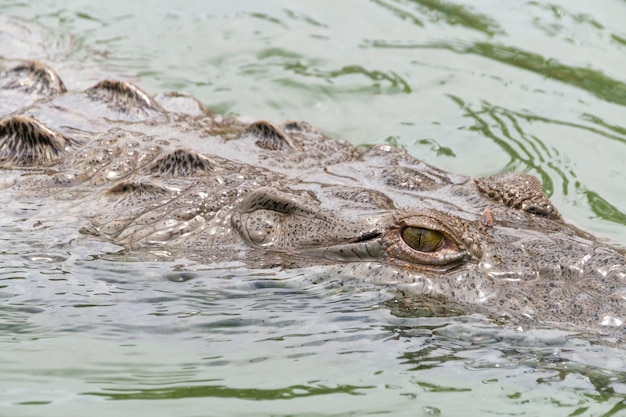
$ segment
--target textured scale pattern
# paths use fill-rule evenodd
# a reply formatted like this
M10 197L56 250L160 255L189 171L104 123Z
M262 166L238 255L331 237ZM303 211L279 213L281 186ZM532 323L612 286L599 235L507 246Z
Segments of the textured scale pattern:
M249 123L235 117L213 115L193 97L170 92L153 97L126 81L105 80L84 91L68 90L55 71L34 60L0 73L0 166L5 172L1 188L13 198L39 202L40 217L55 220L62 211L64 222L90 232L88 238L108 239L132 250L152 250L203 262L240 261L252 268L322 268L323 274L392 287L406 300L443 300L453 311L478 312L503 320L567 323L604 332L622 332L626 319L626 262L623 250L609 245L564 222L541 188L539 180L521 173L506 173L479 179L451 174L428 165L390 145L377 145L364 149L328 137L305 122L289 121L279 124L263 120Z
M43 166L58 159L69 152L71 148L79 145L76 141L50 129L33 119L22 116L15 116L0 121L0 163L4 168L16 167Z

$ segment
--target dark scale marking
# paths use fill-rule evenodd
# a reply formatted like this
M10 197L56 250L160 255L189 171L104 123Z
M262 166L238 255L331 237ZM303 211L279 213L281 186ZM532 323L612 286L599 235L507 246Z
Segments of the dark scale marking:
M250 124L244 131L242 136L252 136L257 139L255 143L259 148L275 151L280 150L290 149L294 150L299 148L298 147L291 137L284 132L280 127L266 120L262 120Z
M478 312L501 318L532 317L553 322L571 322L591 328L610 327L623 332L626 318L626 263L623 251L562 222L536 180L522 174L506 174L479 179L447 173L430 166L390 145L373 146L367 150L330 138L304 122L289 121L279 126L265 120L247 125L238 118L208 114L192 97L167 96L159 103L129 82L103 81L85 92L60 95L66 90L54 72L37 62L26 63L0 75L0 112L19 116L0 120L0 166L22 170L6 173L1 184L8 198L42 198L37 219L64 213L60 223L91 223L89 230L129 248L157 245L169 254L207 263L237 261L253 267L321 267L324 276L340 272L361 282L374 282L429 300L444 300L464 312ZM407 227L445 234L445 239L430 252L416 250L403 239L402 230ZM24 115L24 111L53 122L57 132ZM73 203L54 206L60 200Z
M312 126L308 123L303 121L294 120L290 120L282 123L283 130L288 133L294 133L316 135L321 135L321 132Z
M88 97L95 101L101 102L110 108L122 113L147 115L153 112L159 112L163 111L159 104L154 101L150 96L138 87L126 81L110 80L103 80L87 90L86 91Z
M13 68L8 71L0 78L0 82L5 81L1 88L19 90L25 93L34 94L47 97L55 96L66 92L67 90L63 82L54 70L43 63L39 61L26 61Z
M554 220L560 220L561 216L549 200L544 193L540 183L536 178L526 174L509 172L490 176L485 178L476 178L475 182L480 192L495 201L508 207L524 211L528 213Z
M283 129L286 131L297 132L301 133L302 132L308 131L309 125L304 122L296 121L288 121L283 124Z
M357 203L365 209L373 208L390 209L394 209L395 207L393 200L386 195L378 191L363 188L347 187L331 191L330 195L335 198L347 201L353 203Z
M244 212L251 212L257 210L271 210L286 214L291 214L293 213L305 215L311 215L316 212L311 205L300 201L303 197L274 190L272 194L265 191L265 189L259 189L246 199L242 203L240 210Z
M175 196L176 192L158 183L146 181L133 181L123 180L106 190L105 195L110 201L113 200L117 202L119 206L128 205L145 204L150 201L161 200L164 198L168 198Z
M379 170L379 174L386 184L395 188L420 191L437 189L449 182L447 181L443 181L439 178L435 176L430 176L426 173L407 167L387 167Z
M380 237L381 233L376 231L373 232L369 232L362 235L352 242L355 243L372 240L377 238Z
M208 157L201 155L195 151L184 148L180 148L159 157L152 163L148 169L150 173L161 175L183 177L195 175L205 175L214 171L216 167L216 163Z
M66 136L47 127L33 118L25 116L15 116L0 121L0 163L2 167L33 167L45 165L58 159L68 153L71 148L78 146L78 142Z

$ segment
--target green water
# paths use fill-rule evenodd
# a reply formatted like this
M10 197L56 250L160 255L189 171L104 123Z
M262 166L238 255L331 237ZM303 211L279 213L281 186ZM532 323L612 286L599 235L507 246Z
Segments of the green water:
M331 135L358 144L391 142L435 166L468 175L485 175L512 169L537 175L565 218L583 228L626 246L626 4L622 0L541 2L397 0L285 1L4 1L0 5L0 67L6 68L23 59L42 59L54 67L71 89L83 89L106 77L127 78L153 93L171 90L189 91L215 111L273 120L304 119ZM626 351L552 329L518 330L499 327L480 317L440 318L403 317L376 289L340 289L331 283L315 285L293 271L248 270L236 264L198 265L183 259L170 263L113 255L117 247L81 238L72 227L49 227L29 221L28 207L14 206L0 221L0 416L233 416L237 415L316 416L370 415L465 416L626 416ZM183 282L167 279L191 268L198 278ZM4 207L17 204L2 197Z

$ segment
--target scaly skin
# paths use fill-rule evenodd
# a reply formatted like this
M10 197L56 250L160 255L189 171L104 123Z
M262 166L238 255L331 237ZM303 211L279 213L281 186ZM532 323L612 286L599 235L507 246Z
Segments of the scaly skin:
M104 239L109 239L129 248L162 247L207 262L240 260L255 266L305 267L317 264L326 272L391 286L422 299L437 299L468 312L481 311L492 315L548 322L573 323L590 329L620 330L626 318L626 264L623 252L564 222L533 177L515 172L480 179L442 172L387 144L361 149L329 138L306 123L290 121L279 125L266 121L247 123L237 118L212 115L192 97L175 94L152 97L129 83L106 80L83 92L68 92L57 74L41 62L27 62L0 75L0 103L16 103L10 108L0 106L0 168L5 169L4 191L19 199L45 199L47 206L67 209L66 217Z

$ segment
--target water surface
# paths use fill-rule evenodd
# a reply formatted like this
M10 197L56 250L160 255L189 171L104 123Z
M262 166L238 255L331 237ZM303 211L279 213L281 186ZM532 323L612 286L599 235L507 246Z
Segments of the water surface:
M357 144L391 142L435 166L467 175L486 175L511 170L535 174L566 219L587 230L626 246L626 76L626 4L620 0L528 2L400 0L292 1L115 1L69 1L5 2L0 5L0 67L6 68L24 59L42 59L54 67L71 89L83 89L106 77L128 78L153 94L174 89L190 92L215 111L273 120L303 119L335 137ZM335 282L314 282L297 271L249 270L235 263L202 265L183 259L161 263L82 236L69 225L34 220L38 207L5 199L0 231L0 415L52 416L133 414L137 416L272 415L332 416L347 415L499 415L608 416L626 413L626 350L560 330L502 328L480 316L437 318L408 314L389 298L390 292L373 288L342 288Z

